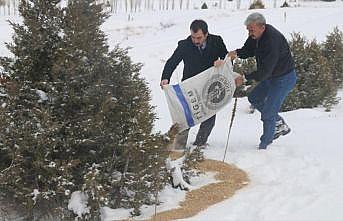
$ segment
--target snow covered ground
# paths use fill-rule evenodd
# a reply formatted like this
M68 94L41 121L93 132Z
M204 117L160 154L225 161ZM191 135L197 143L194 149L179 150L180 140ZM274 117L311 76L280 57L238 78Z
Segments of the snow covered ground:
M325 112L324 108L304 109L288 112L282 114L292 129L291 134L277 140L265 151L257 151L257 147L262 128L258 113L248 114L248 101L244 98L239 100L237 112L230 139L229 151L225 161L236 165L247 172L251 181L248 186L241 190L231 198L213 206L194 217L184 220L191 221L292 221L338 221L343 220L343 151L341 138L343 129L343 102L339 103L331 112ZM159 86L161 72L164 64L177 45L177 41L183 39L189 35L189 24L193 19L202 18L209 23L209 32L222 35L229 51L238 47L244 43L247 33L243 23L247 15L253 11L239 10L198 10L167 12L152 12L133 14L133 21L128 21L127 15L112 16L103 26L111 46L119 43L123 47L131 47L130 54L135 62L142 62L144 66L141 73L146 79L152 91L152 102L156 107L156 111L159 118L156 123L155 130L168 131L171 121L163 92ZM300 32L310 39L315 38L319 41L323 41L328 33L337 25L343 31L343 1L329 3L319 2L303 4L296 8L270 8L263 10L257 10L266 16L267 22L273 25L290 38L292 32ZM213 159L222 160L226 142L229 120L231 116L232 104L224 108L217 116L216 125L209 139L210 146L205 150L205 157ZM0 17L0 56L9 54L3 43L10 41L12 31L5 20L19 18L5 17ZM181 79L182 63L174 73L172 82L177 83ZM193 141L198 128L191 130L189 142ZM167 197L168 200L182 199L181 193L176 191L177 197ZM112 213L111 217L116 218L119 214ZM343 99L343 90L338 94Z

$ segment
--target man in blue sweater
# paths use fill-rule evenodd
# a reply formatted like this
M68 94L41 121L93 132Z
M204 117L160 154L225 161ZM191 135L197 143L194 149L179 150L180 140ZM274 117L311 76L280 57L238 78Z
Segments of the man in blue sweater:
M272 26L266 23L264 16L259 13L252 13L247 18L245 22L249 35L243 47L230 52L228 56L232 59L237 57L244 59L251 57L255 57L257 65L257 70L250 73L244 73L246 80L254 80L260 83L249 93L248 98L249 102L261 113L261 119L263 123L263 134L260 139L259 149L266 149L268 145L272 143L274 139L278 138L279 136L288 134L290 129L283 119L278 113L286 97L296 84L296 76L294 62L289 47L288 43L284 36L276 29Z

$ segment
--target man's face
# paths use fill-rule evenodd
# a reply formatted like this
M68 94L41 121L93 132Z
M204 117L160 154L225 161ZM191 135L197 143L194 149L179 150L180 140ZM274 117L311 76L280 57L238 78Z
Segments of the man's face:
M247 29L249 33L249 36L253 38L254 39L259 39L262 35L265 29L265 25L257 24L258 23L253 23L248 25L247 24Z
M195 44L197 46L201 46L206 40L208 33L204 34L202 30L200 28L197 32L193 32L191 29L191 37L193 44Z

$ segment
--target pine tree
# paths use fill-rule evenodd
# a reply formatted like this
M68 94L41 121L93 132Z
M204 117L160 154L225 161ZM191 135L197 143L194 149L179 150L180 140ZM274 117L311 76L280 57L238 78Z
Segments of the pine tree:
M323 44L323 54L327 59L331 70L333 75L333 78L339 88L343 87L343 32L338 29L338 27L335 27L333 31L326 36L326 40Z
M58 209L65 220L68 216L67 205L72 191L81 190L89 195L90 214L85 214L83 218L90 220L99 220L100 207L107 205L113 208L126 207L134 208L134 216L139 214L140 206L144 203L150 204L155 203L156 194L166 183L165 159L168 153L165 149L165 142L162 135L153 133L153 124L156 117L150 104L150 92L145 81L138 75L142 64L134 64L128 56L128 51L115 47L111 52L106 42L106 37L100 28L107 16L102 10L100 5L96 5L94 0L73 0L68 2L68 6L62 10L57 7L59 1L23 0L20 5L20 12L24 19L22 25L13 24L15 31L14 43L8 46L16 58L12 60L8 58L1 59L4 69L11 74L11 80L17 84L17 90L10 96L1 99L7 106L1 110L1 131L0 135L1 167L0 184L1 192L16 196L19 202L23 202L23 206L31 211L29 219L34 219L33 208L39 208L45 205L49 205L48 211Z
M295 87L286 99L282 109L284 110L292 110L300 108L309 108L316 107L319 105L324 105L329 110L331 106L336 103L336 98L335 100L337 90L335 85L333 82L333 76L326 58L321 54L321 45L314 40L308 42L304 37L297 33L292 35L292 39L290 43L290 47L295 61L297 76L297 83Z
M153 124L155 117L150 101L150 92L144 80L138 76L142 64L133 64L126 51L116 47L109 52L104 33L100 30L100 25L104 22L107 16L102 10L100 5L96 5L94 0L75 0L69 2L68 7L65 12L63 41L66 46L61 50L54 68L56 75L61 76L61 81L55 86L59 89L56 98L53 114L60 122L57 131L63 139L62 147L67 147L70 159L77 159L78 165L72 169L74 176L74 190L81 189L88 194L91 214L84 218L95 220L99 218L100 207L106 205L113 208L124 207L135 207L134 215L138 215L140 206L144 203L151 204L154 191L160 190L166 181L159 177L166 173L164 163L167 153L164 149L162 136L158 134L152 134ZM157 173L155 168L159 168Z
M233 64L233 69L236 73L243 74L248 74L255 70L256 70L256 63L255 58L241 59L237 58L239 59L236 59L234 65ZM246 84L239 87L237 87L235 92L234 97L242 97L247 96L248 93L253 89L256 84L255 82L251 81L247 82L246 83Z
M0 123L1 150L0 183L1 192L15 197L29 212L29 217L33 216L33 208L42 206L46 200L51 200L56 197L56 189L57 181L51 176L58 173L56 166L49 158L50 146L54 145L55 141L49 129L53 122L50 113L49 105L51 101L47 94L54 90L48 82L56 79L51 71L60 42L59 32L61 21L61 12L57 6L58 0L34 0L20 2L19 11L23 19L23 24L11 23L15 33L12 43L7 45L15 58L1 58L2 65L9 74L13 90L8 92L9 96L1 98L1 102L6 104L1 110Z
M117 116L108 118L117 135L115 153L117 159L114 163L113 170L122 174L120 182L115 185L116 193L116 198L112 202L113 207L130 206L135 206L134 215L138 215L140 206L144 203L149 204L153 203L152 199L155 192L160 190L166 181L166 174L164 162L168 154L164 146L165 142L160 134L152 134L153 127L153 123L156 117L152 112L153 108L149 103L151 99L149 90L144 80L139 77L140 64L133 65L131 59L127 56L127 52L116 47L110 54L112 61L121 60L112 67L112 82L116 82L116 87L113 92L116 104L112 106L112 110L106 114Z
M263 0L254 0L249 7L249 9L264 9L265 7L262 1Z

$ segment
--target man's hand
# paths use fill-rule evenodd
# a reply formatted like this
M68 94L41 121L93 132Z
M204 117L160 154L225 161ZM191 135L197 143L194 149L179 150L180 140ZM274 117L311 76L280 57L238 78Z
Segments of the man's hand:
M230 51L227 56L232 60L233 60L237 58L237 54L236 51Z
M236 87L238 87L242 85L244 83L245 79L243 75L240 75L236 77L235 80Z
M168 79L163 79L160 83L161 90L162 88L163 90L163 86L169 84L169 80Z
M225 61L220 59L216 60L214 63L214 67L219 67L225 63Z

